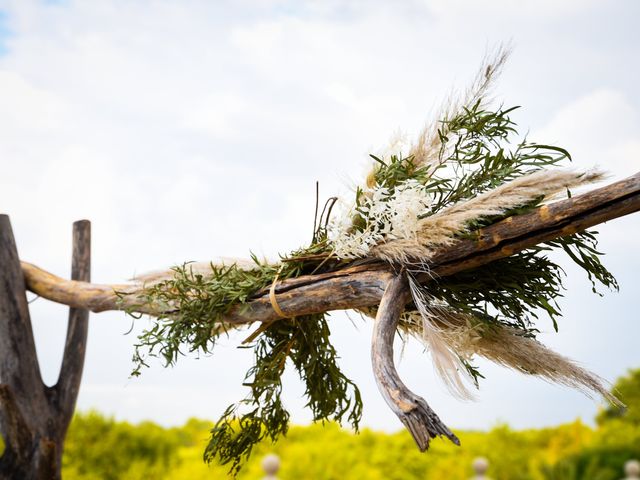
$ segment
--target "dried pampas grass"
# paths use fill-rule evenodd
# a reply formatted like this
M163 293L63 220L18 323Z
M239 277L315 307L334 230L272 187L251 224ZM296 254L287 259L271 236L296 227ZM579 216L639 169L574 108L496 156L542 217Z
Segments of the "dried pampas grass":
M234 266L242 270L252 270L258 268L257 264L253 261L245 259L230 257L217 257L212 260L207 262L191 262L184 265L192 275L201 275L206 278L212 275L212 268L221 268ZM134 276L131 280L146 287L149 287L165 281L174 279L176 273L175 269L167 269L148 272Z
M393 240L378 245L371 249L371 255L390 262L408 264L426 261L432 254L435 247L451 245L458 235L466 231L470 222L483 218L500 215L511 209L525 205L537 199L550 200L569 189L596 182L604 178L604 173L596 170L583 172L565 169L563 170L541 170L515 179L476 197L453 205L425 218L417 220L416 237Z
M483 106L491 103L490 93L493 87L499 77L511 51L507 44L499 47L492 53L486 55L472 83L462 92L453 91L440 107L435 109L435 113L418 135L414 143L409 146L408 157L412 157L416 166L432 167L434 171L442 162L441 158L446 158L442 151L447 148L441 143L441 134L446 135L448 131L446 122L461 112L464 108L480 102ZM400 146L405 146L405 135L397 131L391 138L383 152L397 153ZM371 188L375 185L374 175L378 165L374 165L366 176L366 185Z
M437 167L445 156L440 155L444 146L441 141L441 134L447 136L447 126L446 121L457 115L463 108L480 102L484 105L490 103L490 94L493 86L499 77L510 54L510 47L501 45L493 54L485 56L473 82L462 94L453 92L437 111L435 118L426 125L409 151L409 155L413 157L416 165Z
M434 326L438 331L440 340L446 343L449 349L465 360L469 360L475 355L481 356L495 363L526 374L538 376L548 381L580 390L590 398L599 395L615 405L622 406L621 402L607 390L604 380L595 374L581 367L571 360L551 350L535 339L524 335L519 330L500 324L488 324L470 316L440 309L438 316L431 318ZM417 312L409 312L403 316L403 326L408 333L424 343L425 336L423 322ZM442 378L451 390L450 374ZM430 343L425 344L430 349Z
M411 294L419 315L419 338L431 354L435 371L442 380L452 395L463 400L471 400L475 398L462 377L467 371L462 363L461 358L453 348L447 338L449 333L455 326L435 319L445 319L439 313L438 309L424 288L410 275L408 277Z

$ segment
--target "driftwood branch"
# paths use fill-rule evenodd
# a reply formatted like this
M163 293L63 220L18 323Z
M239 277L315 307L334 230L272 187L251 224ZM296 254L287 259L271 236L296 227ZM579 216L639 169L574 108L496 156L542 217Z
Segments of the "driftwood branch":
M430 260L431 276L442 277L480 266L511 255L540 243L579 232L596 225L640 210L640 173L626 179L575 197L540 207L528 213L510 218L479 230L469 239L461 240L436 252ZM383 262L371 261L366 263L316 275L303 276L279 282L275 288L278 305L288 315L297 316L336 310L367 308L378 305L388 283L394 275L390 267ZM65 280L23 261L22 266L28 289L45 298L74 307L85 308L95 312L131 308L141 313L160 313L147 305L141 307L135 295L120 296L117 292L128 293L140 287L131 284L103 285ZM230 324L274 321L279 318L269 299L269 291L265 290L257 293L249 303L231 310L224 320ZM422 277L421 281L428 282L431 277Z
M393 344L400 317L406 304L411 298L406 275L404 271L390 281L382 297L373 328L371 357L374 376L380 392L388 405L410 432L421 451L427 450L431 439L440 436L445 436L457 445L461 444L458 439L439 418L424 399L416 395L408 389L400 379L394 364L393 353Z

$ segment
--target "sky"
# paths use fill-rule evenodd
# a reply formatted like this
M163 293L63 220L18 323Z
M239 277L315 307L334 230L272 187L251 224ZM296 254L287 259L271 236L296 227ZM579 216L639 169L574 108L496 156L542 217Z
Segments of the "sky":
M21 258L62 276L69 275L72 221L85 218L92 220L92 279L99 283L117 283L141 272L219 256L277 255L308 243L312 228L316 180L324 197L345 193L361 179L368 163L366 154L381 150L397 131L410 137L418 133L442 99L471 80L485 53L501 43L512 44L513 53L494 95L498 104L523 106L513 116L531 140L567 147L579 168L603 167L616 179L640 171L639 3L634 1L556 0L520 1L273 1L70 1L0 0L0 212L10 215ZM183 356L172 369L155 362L138 378L130 378L133 344L148 320L134 321L118 311L91 315L86 363L77 408L96 409L121 419L176 425L193 416L214 419L247 392L241 385L252 352L236 349L242 335L222 340L211 357ZM640 214L598 226L606 263L622 284L619 292L595 296L582 272L558 256L568 275L559 334L545 318L539 322L543 342L611 381L640 364L640 323L637 315ZM434 374L429 355L411 342L398 359L400 375L454 428L483 429L505 422L517 428L543 427L580 418L590 422L602 403L573 391L478 360L484 376L475 403L454 400ZM332 335L345 372L359 384L365 404L363 426L394 432L402 426L378 394L369 366L371 324L341 312L331 314ZM56 382L66 330L66 307L37 298L30 307L44 380L50 385ZM294 423L309 423L300 383L290 371L285 378L285 399Z

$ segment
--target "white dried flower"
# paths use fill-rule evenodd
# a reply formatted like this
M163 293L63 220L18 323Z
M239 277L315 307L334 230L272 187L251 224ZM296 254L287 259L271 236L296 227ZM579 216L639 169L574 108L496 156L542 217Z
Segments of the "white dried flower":
M416 238L419 217L430 211L432 199L423 185L414 180L410 179L396 186L392 191L388 188L379 186L365 190L362 194L360 206L354 204L347 206L341 201L338 215L334 216L329 226L328 236L333 245L334 253L340 258L358 258L366 256L372 247L386 240ZM364 228L356 230L353 225L355 216L362 217L365 223Z

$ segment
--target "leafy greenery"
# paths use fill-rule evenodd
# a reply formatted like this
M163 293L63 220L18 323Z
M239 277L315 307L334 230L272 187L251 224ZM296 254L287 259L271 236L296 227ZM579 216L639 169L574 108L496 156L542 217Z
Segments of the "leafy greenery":
M619 287L616 279L604 266L601 262L600 257L604 254L597 250L597 240L595 231L584 231L568 236L562 237L546 243L548 246L562 248L571 259L586 272L589 280L591 281L593 293L600 294L597 290L597 282L610 289L618 291Z
M250 396L239 404L230 406L212 429L212 436L205 452L206 461L218 459L222 465L232 463L232 472L238 473L242 461L247 459L255 445L267 437L274 442L288 431L289 416L280 399L282 387L281 377L289 358L306 386L307 407L311 409L314 421L332 420L340 423L345 416L356 431L362 414L362 403L359 391L355 384L342 373L337 365L337 354L329 339L330 331L324 315L313 315L277 321L260 335L254 345L255 363L247 373L245 385L250 387ZM251 409L239 416L238 409L245 405Z
M211 431L211 437L203 455L207 463L217 459L223 465L229 464L236 475L256 444L266 438L274 442L288 431L289 414L281 400L282 383L281 378L289 359L306 386L307 407L312 410L314 421L347 421L356 431L362 414L362 400L357 386L342 373L337 362L337 354L330 341L330 330L324 314L282 320L261 326L252 336L254 341L243 347L254 349L255 361L244 378L250 394L244 400L229 406ZM226 332L224 317L233 308L242 307L259 291L269 286L277 279L282 280L330 267L335 263L318 264L316 260L306 261L307 257L314 257L325 249L326 224L320 221L314 234L315 243L311 247L294 253L277 266L261 262L253 255L255 268L249 270L240 268L234 264L227 266L211 265L211 274L206 276L194 272L188 263L173 269L174 274L171 278L149 286L139 298L140 304L153 304L161 312L150 328L141 334L135 351L133 375L139 375L149 356L160 356L168 366L174 364L185 347L190 352L211 353L218 337Z
M94 412L74 416L67 437L64 451L63 464L64 478L118 480L124 478L161 478L165 472L176 464L175 453L184 443L175 430L168 430L150 422L144 422L134 426L126 422L117 422ZM145 472L138 477L135 472Z
M537 331L533 321L538 319L539 312L545 312L553 322L554 330L558 330L557 320L561 315L558 299L562 296L564 270L551 260L544 253L559 247L568 254L570 258L586 272L596 294L596 281L608 288L618 290L617 279L602 265L599 256L603 254L597 251L597 241L594 232L586 231L569 236L560 238L520 252L509 257L495 261L481 267L461 272L439 280L429 287L429 291L434 297L444 301L456 311L465 313L487 322L501 323L521 330L524 335L534 336Z
M619 379L611 390L626 404L626 408L622 409L610 406L600 411L596 418L599 427L594 436L594 440L579 451L567 456L548 468L546 478L555 480L560 479L577 480L585 478L603 480L615 480L620 478L621 467L628 459L640 459L640 369L635 369Z
M224 317L232 308L239 304L243 304L258 290L270 285L278 273L281 279L296 275L297 264L293 263L286 263L287 270L279 271L279 267L259 262L256 256L251 256L257 268L250 270L241 269L234 264L227 266L211 265L211 273L206 276L193 272L189 263L173 268L174 274L173 278L148 286L139 298L140 304L153 304L162 312L149 330L144 331L139 338L134 357L135 367L132 375L139 375L142 366L147 366L145 359L147 355L163 357L166 365L174 364L185 346L192 352L210 353L219 335L225 332Z
M393 155L387 160L372 156L377 163L374 178L376 184L391 189L409 179L416 180L426 186L428 191L435 199L431 214L435 213L450 205L493 189L510 180L546 168L553 167L570 158L569 152L560 147L529 142L526 138L517 142L514 148L510 148L512 137L518 136L517 126L510 116L518 107L490 111L484 107L481 99L474 104L464 108L450 119L444 119L438 132L441 144L437 161L433 164L419 165L413 156ZM535 203L527 206L527 210L539 205Z
M433 286L429 286L429 292L436 298L445 302L456 311L465 313L489 323L501 323L519 329L525 334L533 335L535 331L532 320L538 318L539 312L546 312L555 324L560 312L556 300L562 293L562 269L544 256L540 256L537 249L523 251L517 254L488 264L478 269L467 270L439 280Z
M509 149L511 137L517 135L517 126L508 115L519 107L500 109L494 112L484 108L482 98L473 105L465 107L453 118L445 120L439 132L441 144L439 169L451 170L454 174L447 176L441 186L435 211L462 200L467 199L494 188L506 182L535 171L557 165L565 159L571 159L570 155L565 149L555 146L531 143L524 139L518 142L515 148Z
M636 427L640 427L640 368L629 372L618 380L612 389L626 406L625 408L620 408L609 406L601 411L596 419L599 425L603 426L618 421Z

